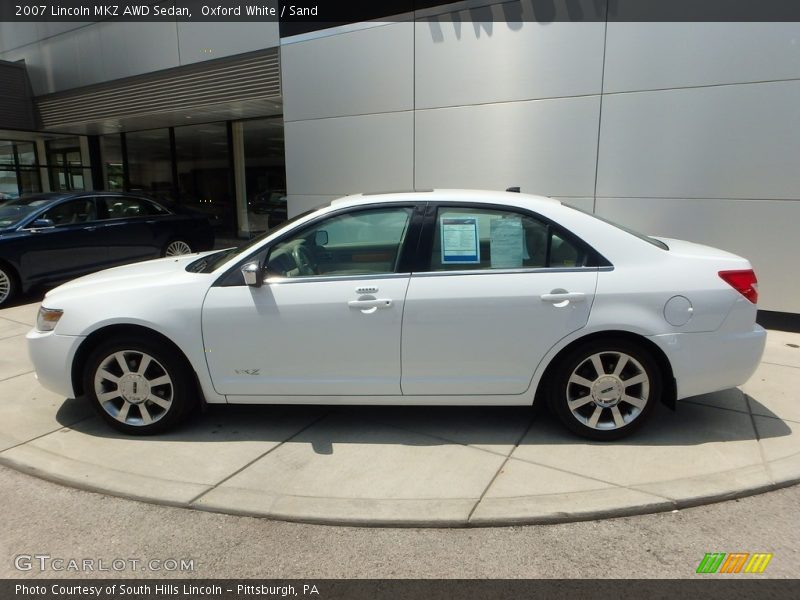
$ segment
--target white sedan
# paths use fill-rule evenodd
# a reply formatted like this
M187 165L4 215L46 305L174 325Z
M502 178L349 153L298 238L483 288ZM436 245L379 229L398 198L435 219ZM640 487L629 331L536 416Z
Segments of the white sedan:
M620 227L549 198L509 192L438 190L426 192L353 195L295 218L240 248L150 261L103 271L62 285L45 295L35 328L28 335L29 350L41 385L67 398L85 395L109 424L128 434L155 434L179 423L200 403L471 405L528 405L544 401L571 431L593 439L616 439L638 428L659 401L673 407L676 400L740 385L752 375L764 350L765 331L756 324L757 279L748 260L723 251L679 240L651 238Z

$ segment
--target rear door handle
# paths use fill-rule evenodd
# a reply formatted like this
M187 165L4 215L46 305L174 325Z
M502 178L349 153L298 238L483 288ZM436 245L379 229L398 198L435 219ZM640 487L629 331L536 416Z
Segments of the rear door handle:
M540 297L542 301L556 304L567 301L576 302L583 302L586 298L586 294L581 292L555 292L557 293L542 294Z
M353 300L348 302L348 306L351 308L363 310L388 308L392 306L392 299L372 299L370 300Z

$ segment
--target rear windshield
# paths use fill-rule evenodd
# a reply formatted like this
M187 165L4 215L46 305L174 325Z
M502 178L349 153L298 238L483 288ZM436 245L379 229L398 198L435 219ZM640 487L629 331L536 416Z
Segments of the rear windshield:
M572 208L617 228L659 248L663 250L669 250L668 245L662 241L639 232L593 213L587 211L578 207L567 204L564 205Z

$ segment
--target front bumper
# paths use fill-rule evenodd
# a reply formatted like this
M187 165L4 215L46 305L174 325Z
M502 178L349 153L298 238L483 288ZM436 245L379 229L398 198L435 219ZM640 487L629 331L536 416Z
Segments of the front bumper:
M35 369L37 379L43 387L65 398L74 398L74 392L72 381L72 365L79 346L85 338L81 336L72 336L60 335L54 332L40 332L34 329L29 332L26 336L28 352Z

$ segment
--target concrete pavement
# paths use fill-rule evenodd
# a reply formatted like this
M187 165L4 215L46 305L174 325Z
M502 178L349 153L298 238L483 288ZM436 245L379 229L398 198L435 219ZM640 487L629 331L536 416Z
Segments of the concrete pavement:
M111 431L82 400L62 399L38 387L24 349L24 334L35 319L36 303L0 310L0 464L75 487L164 504L298 521L362 525L453 526L556 522L670 510L765 491L800 481L800 347L800 335L770 331L764 363L741 390L730 390L681 402L676 414L660 406L646 427L633 437L614 443L592 443L572 436L546 414L535 416L527 408L214 406L177 431L149 438L128 438Z

